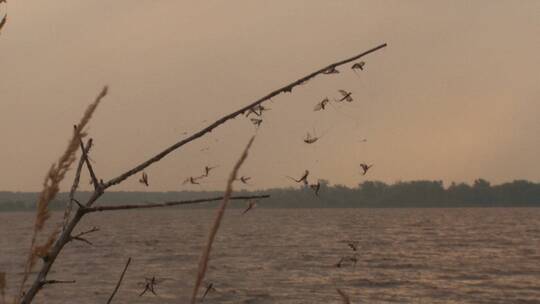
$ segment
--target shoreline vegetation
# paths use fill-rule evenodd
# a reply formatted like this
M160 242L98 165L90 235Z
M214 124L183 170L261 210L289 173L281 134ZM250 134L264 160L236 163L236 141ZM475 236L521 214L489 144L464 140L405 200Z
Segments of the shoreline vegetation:
M303 188L272 188L268 189L235 191L235 195L254 195L262 193L270 194L270 197L258 202L258 206L264 208L417 208L488 207L540 207L540 184L524 180L520 180L494 185L483 179L477 179L472 184L460 183L452 183L445 188L442 181L431 181L425 180L402 182L388 184L378 181L366 181L352 188L341 185L329 185L327 181L321 179L321 188L318 198L309 187ZM135 191L111 191L103 195L102 202L107 205L160 203L166 201L195 199L221 195L222 191L175 191L157 192ZM0 191L0 212L19 211L34 211L39 194L38 192L20 192ZM69 200L69 193L63 191L50 203L51 210L63 210ZM214 208L217 203L185 206L180 208ZM77 194L77 199L84 201L91 196L92 192L82 191ZM235 203L231 207L238 206L243 209L244 203L240 206Z

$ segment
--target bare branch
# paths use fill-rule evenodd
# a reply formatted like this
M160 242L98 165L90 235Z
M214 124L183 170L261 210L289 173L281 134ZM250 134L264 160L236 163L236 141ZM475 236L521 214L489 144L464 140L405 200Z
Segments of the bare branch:
M118 281L112 293L107 302L107 304L110 304L112 300L117 292L123 280L124 276L131 261L131 257L129 257L124 268Z
M110 180L103 185L104 189L108 188L121 182L131 176L145 169L145 168L158 161L170 153L184 145L201 137L210 132L219 126L252 108L282 93L291 92L293 88L304 83L318 75L326 71L351 62L383 48L388 45L385 43L347 59L331 64L297 80L283 87L273 91L265 96L240 109L225 116L224 116L205 128L178 142L144 162L116 177Z
M74 236L75 237L80 237L84 235L89 234L94 232L99 231L99 228L94 226L92 228L86 231L84 231Z
M86 239L81 236L88 234L98 231L100 229L94 226L89 230L85 231L71 237L69 240L70 241L76 240L79 241L86 243L91 246L93 246L93 243Z
M194 204L210 202L215 201L220 201L224 199L224 196L219 196L219 197L196 199L180 201L173 201L161 203L149 204L135 204L129 205L107 206L101 206L85 208L82 212L86 213L106 211L124 210L131 209L143 209L164 207L168 207L172 206ZM256 195L252 196L235 196L228 198L231 200L243 200L258 199L269 198L271 195Z
M205 275L212 246L214 240L218 230L226 208L231 197L233 183L237 178L237 174L241 166L247 157L248 156L248 152L254 140L255 136L253 136L249 141L240 158L235 165L229 177L225 193L221 204L218 209L217 214L212 226L206 246L201 256L198 272L194 288L192 293L191 304L195 304L198 291L199 288Z
M86 151L86 155L87 154L91 148L92 144L91 138L87 143L86 147L82 148L82 154L79 160L74 179L69 195L69 201L64 213L64 220L63 229L64 231L69 219L73 206L73 202L75 201L74 196L78 187L80 180L80 176L84 162L85 157L84 156Z
M83 159L86 164L88 170L91 177L92 183L94 187L95 191L99 192L102 191L101 186L101 185L98 181L90 161L88 155L87 151L84 148L84 146L82 140L80 140L80 147L81 145L82 154L81 159ZM91 147L92 144L92 139L91 137L88 141L88 142Z
M91 246L93 246L93 243L86 239L87 238L73 236L72 238L71 236L71 240L75 240L83 242Z

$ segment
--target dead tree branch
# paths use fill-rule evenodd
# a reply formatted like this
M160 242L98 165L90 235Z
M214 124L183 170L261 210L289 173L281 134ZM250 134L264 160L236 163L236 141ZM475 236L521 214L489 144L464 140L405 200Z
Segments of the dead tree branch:
M88 234L98 231L100 229L94 226L90 230L84 231L76 235L72 236L71 237L71 241L75 240L87 243L89 245L93 246L93 243L86 239L81 236Z
M249 141L240 158L235 165L228 180L226 190L221 204L218 209L216 217L212 225L206 246L201 256L199 267L194 288L192 293L191 304L195 304L198 291L206 272L207 267L212 245L220 225L233 190L232 187L233 182L237 179L237 174L241 166L247 158L249 150L256 136L253 136Z
M69 220L73 206L73 202L76 201L74 197L80 182L80 177L85 158L81 155L76 171L74 179L69 195L69 201L64 213L64 216L63 231ZM87 146L82 148L83 153L87 154L90 150L92 145L91 139L87 141Z
M74 236L75 237L80 237L84 235L99 231L99 228L94 226L92 228L86 231L84 231Z
M118 281L112 293L107 302L107 304L109 304L113 301L112 300L117 292L123 280L124 276L131 261L131 257L129 257L124 268Z
M122 205L114 206L101 206L85 208L84 211L86 213L108 211L122 210L133 209L141 209L156 208L183 205L203 203L215 201L220 201L224 199L223 195L218 197L197 199L188 200L180 201L173 201L161 203L143 204ZM230 200L243 200L258 199L269 198L271 195L256 195L252 196L236 196L230 197Z
M101 184L99 183L92 166L88 156L88 152L85 149L82 140L80 140L80 145L82 153L81 159L84 160L88 170L91 177L92 183L94 187L95 191L102 191L101 188ZM92 138L88 139L88 143L91 147L92 143Z

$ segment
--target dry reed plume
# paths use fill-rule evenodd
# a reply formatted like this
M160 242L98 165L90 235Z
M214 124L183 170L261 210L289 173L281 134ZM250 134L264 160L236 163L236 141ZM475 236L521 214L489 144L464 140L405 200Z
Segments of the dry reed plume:
M55 227L45 243L41 245L36 244L38 235L43 229L46 222L50 218L49 206L51 201L55 198L59 191L60 182L64 179L66 174L75 160L80 141L86 134L83 130L87 125L100 102L106 95L108 90L106 85L92 104L89 105L84 114L77 127L73 129L73 133L66 149L57 162L51 166L43 182L43 189L38 198L36 214L30 248L30 251L25 266L24 274L19 289L17 301L20 299L25 285L32 270L38 258L47 259L47 255L49 250L53 244L60 230L59 226Z
M233 183L237 178L238 171L248 155L248 152L254 140L255 136L252 136L244 150L240 158L235 165L228 179L226 189L223 200L218 208L215 220L212 225L206 246L203 250L199 264L199 266L195 284L192 294L191 300L191 304L195 304L197 294L207 269L210 254L213 242L218 230L225 211L231 196L233 189L232 187Z

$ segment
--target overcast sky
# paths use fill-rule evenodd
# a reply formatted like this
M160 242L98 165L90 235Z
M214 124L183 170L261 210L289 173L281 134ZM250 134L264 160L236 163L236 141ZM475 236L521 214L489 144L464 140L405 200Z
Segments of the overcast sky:
M126 1L33 1L9 1L7 9L9 19L0 37L0 170L0 190L39 191L45 172L64 149L73 126L104 84L110 85L110 92L96 113L88 130L96 145L91 153L98 176L107 180L136 165L192 132L281 86L323 66L351 56L385 42L388 47L365 58L365 70L356 74L345 66L338 75L320 77L286 95L280 96L270 101L252 151L240 174L253 177L251 189L292 185L285 175L297 176L309 168L314 178L328 179L331 183L353 186L366 179L387 181L430 179L470 182L479 176L497 183L519 179L540 180L540 1L315 1ZM133 177L114 190L143 190L222 189L231 166L256 128L245 118L238 118L207 136L181 149L147 170L151 187L146 188ZM338 88L352 91L355 102L330 106L325 111L313 112L313 106L324 97L338 98ZM188 176L201 174L205 165L220 166L199 186L187 187L180 184ZM361 176L358 164L364 162L376 164L365 178ZM310 146L301 141L308 131L322 137ZM88 176L83 177L83 189L88 189Z

